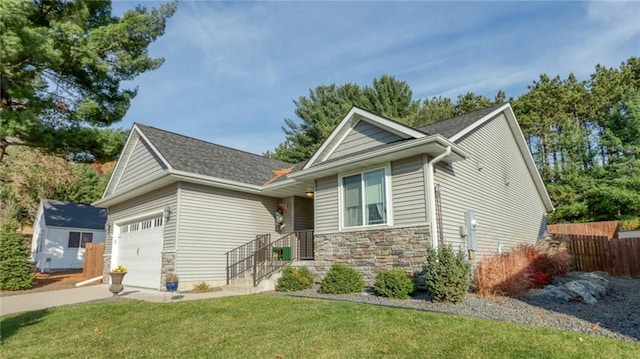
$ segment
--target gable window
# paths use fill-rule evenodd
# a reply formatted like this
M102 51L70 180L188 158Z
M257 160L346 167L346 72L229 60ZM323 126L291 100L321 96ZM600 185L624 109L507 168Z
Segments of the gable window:
M381 168L352 175L342 177L342 217L343 228L354 227L388 224L387 207L387 185L386 172L385 168Z
M85 248L86 243L92 243L93 233L83 232L69 232L69 236L68 245L69 248Z

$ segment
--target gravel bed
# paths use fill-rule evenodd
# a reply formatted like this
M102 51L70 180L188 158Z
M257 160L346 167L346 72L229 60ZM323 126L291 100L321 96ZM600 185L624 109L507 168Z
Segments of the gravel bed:
M640 279L619 278L611 277L613 288L607 296L598 300L597 304L589 305L577 302L557 303L538 299L501 297L483 298L473 294L467 295L464 301L456 304L432 302L426 293L421 292L406 300L391 299L377 296L369 289L364 293L341 295L325 295L317 292L318 286L308 290L288 293L274 292L274 295L281 295L338 300L438 312L529 325L597 335L629 341L640 342Z

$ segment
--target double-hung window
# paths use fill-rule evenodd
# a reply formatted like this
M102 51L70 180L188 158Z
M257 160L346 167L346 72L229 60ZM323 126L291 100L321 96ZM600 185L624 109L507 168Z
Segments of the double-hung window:
M352 175L342 177L342 196L343 202L342 204L343 228L388 224L387 205L386 171L384 167Z

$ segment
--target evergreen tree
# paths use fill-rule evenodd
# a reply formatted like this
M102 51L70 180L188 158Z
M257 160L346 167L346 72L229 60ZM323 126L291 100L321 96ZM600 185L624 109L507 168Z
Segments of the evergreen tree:
M0 226L0 290L20 290L32 288L33 282L33 267L29 259L29 251L24 237L17 232L18 225L13 219L5 219Z
M19 143L62 155L84 153L99 158L103 156L104 145L110 142L96 128L106 127L122 119L136 93L136 89L120 89L121 82L131 80L141 73L159 68L164 59L149 57L147 47L164 33L166 21L176 10L176 1L150 10L143 6L127 11L120 19L111 14L111 2L103 0L37 0L33 1L5 0L0 3L0 112L0 163L10 144Z

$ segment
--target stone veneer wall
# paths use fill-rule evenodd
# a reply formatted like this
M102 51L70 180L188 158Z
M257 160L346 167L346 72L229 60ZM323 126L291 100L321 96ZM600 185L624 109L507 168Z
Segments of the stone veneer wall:
M102 282L108 284L110 284L110 275L109 275L111 268L110 263L111 265L111 254L107 255L105 254L103 258L103 278Z
M172 272L175 274L175 260L176 255L175 251L170 252L162 252L162 265L161 270L162 274L161 279L161 290L165 290L165 280L167 273Z
M415 226L411 227L382 229L320 234L315 235L315 252L314 271L316 280L321 280L333 263L344 263L354 268L362 274L368 286L373 284L377 273L394 268L402 268L412 275L421 272L426 259L426 249L431 246L429 226Z

